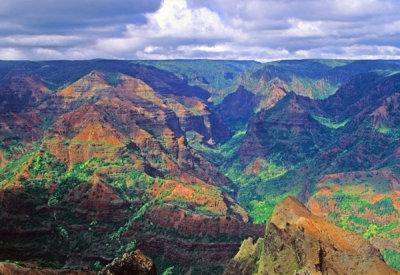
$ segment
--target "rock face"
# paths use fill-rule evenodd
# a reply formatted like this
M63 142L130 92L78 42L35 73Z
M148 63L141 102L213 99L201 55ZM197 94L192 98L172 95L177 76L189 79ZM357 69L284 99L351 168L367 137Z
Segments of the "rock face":
M75 270L59 270L41 269L26 267L12 263L10 263L0 262L0 274L5 275L59 275L63 274L68 275L66 274L77 275L93 275L96 273L92 272L83 271Z
M129 275L133 274L138 275L157 275L156 267L152 260L143 254L140 250L136 250L136 251L129 254L124 254L121 259L117 258L113 260L113 262L106 266L99 274L104 275Z
M254 245L252 239L248 239L243 243L239 252L228 266L224 274L228 275L232 274L372 274L400 274L399 272L390 267L384 262L380 252L367 241L355 233L341 229L314 215L293 197L288 196L276 206L267 229L264 239L259 239Z

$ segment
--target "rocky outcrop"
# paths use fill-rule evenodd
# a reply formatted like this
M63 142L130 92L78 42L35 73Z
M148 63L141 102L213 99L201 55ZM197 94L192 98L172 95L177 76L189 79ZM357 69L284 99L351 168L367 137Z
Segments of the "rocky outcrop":
M34 267L24 264L20 264L0 262L0 274L5 275L68 275L66 274L75 275L95 275L95 273L94 272L75 270L58 270L46 269Z
M270 220L264 239L259 239L254 245L251 239L244 242L239 252L230 263L225 271L225 275L242 274L372 274L400 274L399 272L390 267L384 262L380 252L367 241L357 234L337 227L314 215L293 197L288 196L277 205Z
M122 258L118 258L114 259L112 263L109 264L98 274L103 275L129 275L133 274L142 275L157 275L156 267L152 260L143 254L140 250L136 250L136 251L129 254L124 254Z

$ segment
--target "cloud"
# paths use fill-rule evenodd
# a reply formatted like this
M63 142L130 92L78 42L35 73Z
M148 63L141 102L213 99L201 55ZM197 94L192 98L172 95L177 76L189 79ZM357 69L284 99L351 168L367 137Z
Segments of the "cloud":
M65 35L14 35L12 36L0 37L0 44L6 44L16 46L39 46L46 47L44 46L51 47L64 46L73 45L84 40L84 37Z
M251 0L244 1L220 0L119 0L115 1L101 0L75 0L65 1L43 0L1 0L0 5L0 59L76 59L99 58L145 59L195 58L244 59L268 60L294 58L399 58L400 42L398 38L400 31L400 3L395 0Z
M0 3L0 15L1 21L6 22L15 26L13 30L17 32L43 33L53 32L70 33L77 29L89 26L100 26L116 24L126 24L130 22L145 23L144 13L156 11L160 5L160 0L148 0L144 1L126 0L118 0L114 1L104 0L71 0L65 1L43 0L2 0Z
M23 54L19 51L13 48L0 48L0 60L16 60L23 59L25 58Z
M290 18L288 21L290 23L291 27L283 32L284 37L285 36L292 37L309 37L320 36L324 36L325 34L321 29L322 22L319 21L315 22L308 22Z
M224 24L218 14L205 7L190 9L185 0L165 0L160 8L157 12L146 15L147 20L147 24L142 25L130 24L126 26L126 31L123 37L107 38L98 40L96 45L98 49L116 57L122 57L134 53L141 57L151 57L155 49L157 56L164 50L166 55L175 50L181 57L183 47L190 51L202 52L199 47L206 48L228 40L233 42L233 37L239 32ZM189 53L186 57L191 57Z

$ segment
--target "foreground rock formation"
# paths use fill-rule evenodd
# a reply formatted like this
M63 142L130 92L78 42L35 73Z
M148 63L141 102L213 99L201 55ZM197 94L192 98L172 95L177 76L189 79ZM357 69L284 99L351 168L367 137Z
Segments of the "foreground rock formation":
M140 250L136 250L136 251L129 254L124 254L121 259L117 258L113 260L113 262L106 266L99 274L104 275L122 275L126 274L126 275L130 274L143 275L157 275L156 267L152 260L144 255Z
M384 261L379 251L359 235L339 228L314 215L293 197L288 196L276 206L263 239L259 238L255 244L252 239L244 241L239 252L229 264L224 274L228 275L239 274L400 274L400 273L387 265Z

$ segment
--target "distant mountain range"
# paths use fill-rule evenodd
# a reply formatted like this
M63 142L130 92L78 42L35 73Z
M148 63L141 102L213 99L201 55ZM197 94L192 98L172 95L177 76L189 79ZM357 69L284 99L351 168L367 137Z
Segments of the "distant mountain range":
M400 271L400 60L325 60L312 59L269 62L214 60L125 61L121 60L53 61L0 61L0 203L0 261L38 261L45 267L78 267L97 271L115 257L139 248L155 261L158 272L173 266L175 274L192 273L222 274L227 264L236 255L243 239L263 237L269 219L276 204L288 195L295 196L314 213L326 221L361 235L379 249L387 263Z

